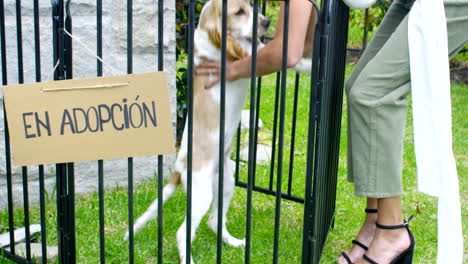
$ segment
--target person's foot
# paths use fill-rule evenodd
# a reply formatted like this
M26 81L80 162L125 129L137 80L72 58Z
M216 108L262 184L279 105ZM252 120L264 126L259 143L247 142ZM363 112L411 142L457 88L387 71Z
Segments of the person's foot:
M357 236L356 240L364 245L369 246L373 240L376 229L376 225L377 215L376 213L368 213L364 222ZM363 256L367 251L359 245L353 244L352 248L344 253L350 258L352 263L356 263L361 260ZM345 256L340 256L337 261L338 264L346 264L350 263L343 257Z
M365 253L367 257L380 264L380 263L385 264L389 263L393 260L399 255L406 250L411 246L411 241L410 236L407 229L405 228L391 230L381 229L380 228L376 230L374 239L370 245L368 251ZM356 263L363 264L369 264L369 262L361 258L361 261Z

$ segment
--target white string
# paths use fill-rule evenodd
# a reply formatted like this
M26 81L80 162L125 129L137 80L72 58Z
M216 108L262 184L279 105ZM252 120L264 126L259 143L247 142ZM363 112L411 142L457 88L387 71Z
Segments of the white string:
M105 65L109 67L114 73L115 75L119 75L119 71L118 71L110 65L108 64L101 58L96 54L84 43L81 40L74 36L70 33L64 28L63 31L70 37L79 43L90 55L95 57L96 58Z
M44 88L40 90L45 92L49 91L64 91L69 90L88 89L109 88L114 88L118 87L127 86L130 84L128 83L122 83L118 84L107 84L91 86L70 87L56 88Z
M58 66L60 62L60 60L57 60L57 62L51 71L51 73L50 71L46 79L46 82L49 82L50 78L55 71Z

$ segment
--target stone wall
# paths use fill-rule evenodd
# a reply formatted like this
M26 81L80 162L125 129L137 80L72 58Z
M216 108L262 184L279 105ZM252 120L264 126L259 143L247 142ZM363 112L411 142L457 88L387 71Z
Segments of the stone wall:
M107 64L112 65L113 69L103 66L104 76L108 76L127 73L127 1L121 0L103 0L103 59ZM134 0L133 13L133 73L139 73L157 71L157 23L158 17L157 0ZM164 0L164 68L168 75L172 110L172 120L175 128L176 87L175 82L175 0ZM72 0L70 6L73 22L73 34L88 46L91 50L96 51L96 0ZM22 1L22 17L24 78L25 83L35 82L35 52L33 14L33 6L32 1ZM5 0L5 14L7 62L8 84L18 84L18 72L16 10L16 0ZM53 67L52 44L52 32L51 5L50 1L39 1L40 9L41 80L46 81ZM92 56L78 43L73 42L73 73L75 79L96 77L96 59ZM97 161L75 163L76 193L92 192L97 190ZM127 185L127 159L105 160L105 183L107 188ZM157 157L139 157L134 159L134 175L136 183L146 178L153 177L157 167ZM5 153L3 118L3 109L0 109L0 208L6 205ZM30 201L36 203L38 195L38 178L37 167L28 167ZM14 192L15 202L22 202L22 183L21 168L13 167ZM55 184L54 165L47 165L45 169L47 188L50 195ZM174 156L165 156L165 175L166 177L174 160ZM3 103L3 94L0 99Z

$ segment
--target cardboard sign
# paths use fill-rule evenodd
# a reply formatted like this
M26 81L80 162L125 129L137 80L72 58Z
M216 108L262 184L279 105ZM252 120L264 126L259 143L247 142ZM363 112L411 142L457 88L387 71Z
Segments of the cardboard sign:
M175 153L170 114L168 88L165 72L151 73L77 80L70 80L19 85L4 86L3 90L14 163L19 166L129 157Z

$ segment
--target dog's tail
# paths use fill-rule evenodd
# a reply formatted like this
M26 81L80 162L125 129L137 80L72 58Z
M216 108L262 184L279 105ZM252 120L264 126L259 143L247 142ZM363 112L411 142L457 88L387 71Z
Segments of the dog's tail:
M158 206L158 198L156 198L150 206L142 216L137 219L133 227L134 235L142 228L143 228L146 223L153 219L157 216ZM171 198L177 189L181 182L181 174L175 170L172 175L169 182L163 189L163 193L162 197L163 201L163 205L169 198ZM125 240L128 240L129 232L127 231L124 237Z

